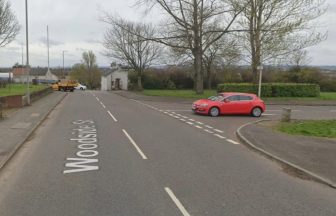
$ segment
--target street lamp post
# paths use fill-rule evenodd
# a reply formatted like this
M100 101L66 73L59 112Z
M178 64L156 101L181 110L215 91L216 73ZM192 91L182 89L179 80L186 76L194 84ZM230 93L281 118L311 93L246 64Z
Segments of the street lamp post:
M257 67L257 70L259 70L259 80L258 93L258 97L261 97L261 93L262 81L262 76L263 66L261 65Z
M28 4L27 0L25 0L25 4L26 20L26 67L27 83L27 104L30 105L30 89L29 85L30 79L29 80L30 75L29 70L29 52L28 35Z
M63 71L62 77L63 75L63 79L65 79L65 73L64 60L64 53L67 51L65 50L62 51L63 61L63 70L62 73Z

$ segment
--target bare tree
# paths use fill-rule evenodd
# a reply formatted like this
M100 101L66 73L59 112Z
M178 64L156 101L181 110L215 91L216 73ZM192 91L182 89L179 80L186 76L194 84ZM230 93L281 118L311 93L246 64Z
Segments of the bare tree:
M310 25L311 21L320 16L325 10L323 7L325 0L248 0L248 5L244 11L239 23L243 29L248 29L248 31L243 34L244 49L248 52L249 60L251 64L254 82L256 82L257 78L257 66L258 66L265 62L286 56L292 52L314 45L325 39L326 35L316 32L314 27Z
M0 47L4 47L5 46L14 40L20 30L20 26L17 19L15 15L11 10L11 8L10 3L9 3L4 0L0 0Z
M78 80L78 81L87 85L89 89L95 89L99 87L100 85L101 78L101 74L100 70L99 70L96 62L96 58L95 54L91 51L86 51L88 52L83 52L82 56L82 60L80 64L75 64L70 75L73 79Z
M146 4L150 8L157 6L163 11L165 12L167 18L165 23L159 27L159 34L152 38L147 38L168 46L175 50L179 49L192 56L194 69L194 73L195 89L197 94L203 94L203 70L202 63L203 53L207 50L226 33L230 32L236 18L241 12L243 8L236 0L152 0L140 0L139 4Z
M110 25L108 29L105 34L103 44L106 50L105 55L126 64L137 72L138 80L138 90L142 90L142 85L141 78L143 73L160 55L160 46L156 43L152 41L148 40L143 40L143 38L150 38L154 36L154 28L148 24L135 23L121 19L114 18L113 16L107 14L102 20Z
M235 40L227 35L211 45L203 54L203 63L205 71L207 82L207 86L210 90L212 88L211 84L213 79L216 77L216 68L222 68L236 63L240 60L241 56L241 51L239 50L238 41Z

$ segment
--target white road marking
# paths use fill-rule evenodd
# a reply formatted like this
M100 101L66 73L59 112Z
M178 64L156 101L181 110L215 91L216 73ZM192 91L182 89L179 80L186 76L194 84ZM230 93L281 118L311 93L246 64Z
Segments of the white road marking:
M204 131L208 133L213 134L215 132L209 131L211 130L204 129Z
M267 110L267 112L282 112L282 110ZM290 110L293 112L298 112L302 110L300 110Z
M106 107L101 101L100 103L105 110Z
M181 121L186 122L186 120L184 119L180 119Z
M237 145L241 144L237 142L230 139L227 139L227 141L233 144Z
M220 133L225 133L223 131L216 129L213 130Z
M222 139L225 139L227 137L224 137L218 134L215 134L213 135Z
M190 125L194 125L194 123L190 122L185 122Z
M100 101L98 97L95 98L99 101Z
M204 123L197 121L199 122L195 122L201 125L204 125Z
M208 125L206 125L204 126L210 129L212 129L214 128Z
M168 112L164 112L164 114L170 114Z
M190 121L195 122L195 120L193 119L187 119Z
M182 112L190 112L192 110L167 110L165 111L169 111Z
M195 127L199 129L203 129L203 127L196 125Z
M135 142L127 132L126 130L122 129L122 130L125 135L133 145L144 160L148 159L146 156L141 150Z
M108 113L115 122L119 121L114 117L110 111L108 111Z
M175 195L170 188L166 187L164 188L167 193L170 197L181 212L183 216L190 216L190 215L187 211L182 204Z

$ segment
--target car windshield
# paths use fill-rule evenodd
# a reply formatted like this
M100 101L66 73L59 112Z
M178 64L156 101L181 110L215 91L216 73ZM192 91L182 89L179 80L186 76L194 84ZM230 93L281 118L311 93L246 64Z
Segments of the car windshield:
M211 96L207 99L209 100L214 101L221 101L225 98L219 95L216 96Z

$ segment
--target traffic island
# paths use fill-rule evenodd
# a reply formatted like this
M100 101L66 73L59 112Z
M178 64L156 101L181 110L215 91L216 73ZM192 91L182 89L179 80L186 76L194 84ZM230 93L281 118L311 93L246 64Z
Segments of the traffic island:
M323 183L336 189L336 157L335 159L336 151L336 139L321 138L289 135L274 130L274 126L279 122L269 120L267 121L260 121L247 124L238 129L237 134L238 138L246 145L250 148L286 166L285 172L288 168L297 172L298 176L305 176L305 179L311 179Z

